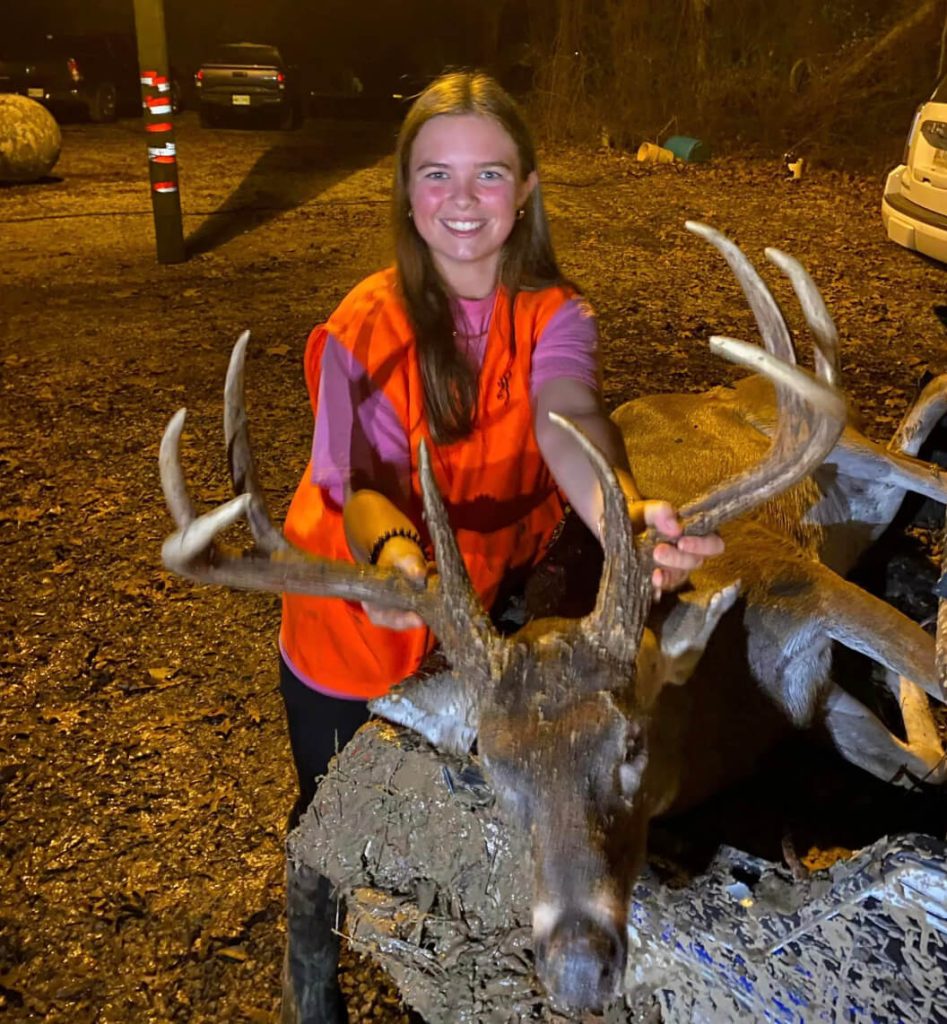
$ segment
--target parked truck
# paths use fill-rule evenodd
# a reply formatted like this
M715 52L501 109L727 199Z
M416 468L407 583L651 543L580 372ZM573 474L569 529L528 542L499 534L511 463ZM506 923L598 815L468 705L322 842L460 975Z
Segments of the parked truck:
M82 35L49 34L23 38L10 37L0 40L0 93L16 93L35 100L47 107L55 114L84 116L95 122L110 122L122 115L136 115L142 110L140 75L135 37L129 34L98 33ZM181 88L172 69L169 85L169 99L176 113L181 107Z
M282 129L298 128L302 118L303 105L297 68L285 62L278 48L271 45L245 42L226 44L220 47L199 68L195 75L200 120L203 127L216 127L225 120L256 114L271 115Z

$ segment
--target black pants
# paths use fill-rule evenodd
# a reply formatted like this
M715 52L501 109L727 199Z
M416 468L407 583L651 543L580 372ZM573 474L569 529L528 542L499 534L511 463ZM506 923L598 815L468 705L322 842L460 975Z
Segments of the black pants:
M284 703L292 752L298 778L299 794L288 821L288 830L292 830L314 797L319 779L326 774L330 759L345 746L355 733L370 717L366 701L338 699L317 692L299 680L281 656L280 661L280 688Z

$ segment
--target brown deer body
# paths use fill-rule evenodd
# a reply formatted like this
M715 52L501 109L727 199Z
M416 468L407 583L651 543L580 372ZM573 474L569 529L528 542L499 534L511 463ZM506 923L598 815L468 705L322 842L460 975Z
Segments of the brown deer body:
M858 559L891 523L908 491L947 502L947 477L941 468L914 458L928 432L947 411L947 377L932 381L906 416L887 449L870 441L851 422L826 460L806 480L720 529L728 545L723 555L704 564L691 578L694 588L715 590L740 580L739 612L745 633L744 644L751 676L796 725L808 725L817 713L846 759L888 781L905 771L917 778L943 771L943 749L934 732L923 692L942 701L942 685L935 672L933 638L895 609L844 579ZM625 404L615 414L644 493L660 484L671 501L684 500L694 487L712 487L714 477L754 458L777 414L772 389L763 378L753 377L703 395L663 395ZM908 743L900 741L830 679L832 644L837 642L869 656L888 670L905 708ZM725 464L704 453L722 434L729 438ZM686 437L688 456L678 460L657 454L676 451Z
M766 375L704 396L663 396L629 404L616 413L642 490L677 502L686 533L723 532L729 550L694 574L692 588L651 609L650 556L655 537L634 538L617 481L599 453L578 434L597 471L604 495L604 566L596 607L582 619L536 619L512 637L500 637L471 589L424 451L420 454L426 517L440 573L422 590L397 575L370 567L325 562L290 548L267 520L249 449L241 393L244 338L238 343L228 376L226 432L235 486L244 495L197 519L191 508L176 451L184 414L171 421L162 446L162 480L178 528L162 552L168 567L199 580L267 590L331 594L416 610L438 636L452 670L408 680L372 707L445 749L467 752L477 737L481 762L506 814L531 834L534 872L533 935L538 975L556 1003L574 1009L599 1008L620 987L627 950L625 923L630 886L643 857L649 818L701 796L745 769L786 719L803 725L818 708L845 756L886 777L899 768L928 775L941 757L924 691L939 698L932 640L924 631L838 576L893 516L906 488L946 497L942 477L896 450L888 452L847 430L845 404L838 391L834 331L816 290L801 267L780 253L769 253L793 282L816 342L815 376L797 370L787 328L773 298L737 248L708 227L688 225L725 253L755 311L767 351L719 339L719 350ZM908 703L906 744L898 740L829 680L830 650L836 640L869 654L899 677ZM919 443L947 389L943 382L898 433L895 450ZM216 534L246 516L258 544L249 558L218 545Z

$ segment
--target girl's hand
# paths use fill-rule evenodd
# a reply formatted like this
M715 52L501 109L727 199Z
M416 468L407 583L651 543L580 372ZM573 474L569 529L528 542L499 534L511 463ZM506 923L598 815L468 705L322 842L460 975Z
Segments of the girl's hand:
M703 536L681 536L681 526L677 518L676 510L667 501L645 500L629 500L629 515L636 532L651 526L665 538L654 548L654 559L657 564L652 577L655 600L659 600L664 591L672 591L683 585L691 571L699 567L706 558L720 554L724 549L724 542L716 533Z
M394 536L385 543L378 557L376 564L381 567L397 569L410 579L425 581L432 568L426 560L422 549L410 538ZM405 631L426 625L416 613L383 607L365 602L362 606L368 618L374 625L398 631Z

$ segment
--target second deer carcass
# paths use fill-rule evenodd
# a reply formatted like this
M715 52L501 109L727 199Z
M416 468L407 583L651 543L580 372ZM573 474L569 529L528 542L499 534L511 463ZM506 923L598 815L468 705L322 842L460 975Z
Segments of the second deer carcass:
M820 714L845 756L884 778L904 772L941 781L943 754L926 700L941 697L932 638L909 620L844 580L841 574L890 521L907 489L944 500L947 490L942 473L910 457L947 404L947 380L936 381L907 418L888 450L873 444L849 425L839 388L835 333L818 293L802 267L781 253L768 252L792 280L816 343L815 374L797 369L787 327L772 296L738 249L709 227L688 225L724 252L754 309L766 350L716 339L716 348L760 373L731 388L693 396L658 396L627 405L616 413L642 490L677 501L686 533L724 532L728 552L693 575L693 587L651 608L651 535L634 538L618 483L599 453L577 433L597 471L604 494L604 567L595 609L580 619L535 619L509 638L498 634L469 584L425 451L419 452L426 518L439 573L422 588L379 568L315 559L291 547L269 523L250 452L241 392L245 336L236 346L227 383L225 429L237 499L195 519L177 453L184 411L173 418L161 447L162 481L178 530L163 546L165 565L194 579L256 589L327 594L418 611L437 635L452 669L408 680L373 706L378 713L418 731L442 750L469 751L476 737L480 761L506 815L530 835L533 860L533 945L538 976L555 1004L575 1010L600 1008L621 986L627 952L626 917L630 887L644 855L648 822L653 816L694 801L747 768L769 741L769 724L787 720L801 725ZM908 739L902 743L830 679L830 650L837 641L876 658L900 684ZM257 542L253 553L228 550L216 537L245 516Z

